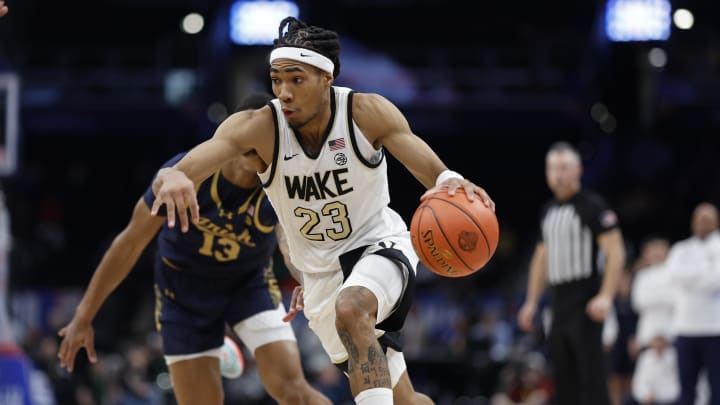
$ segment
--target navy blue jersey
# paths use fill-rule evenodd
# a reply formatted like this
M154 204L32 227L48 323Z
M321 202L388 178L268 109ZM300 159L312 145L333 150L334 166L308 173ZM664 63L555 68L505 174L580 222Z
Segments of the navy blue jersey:
M169 267L190 273L208 277L225 276L256 271L267 266L277 245L277 241L274 233L277 217L261 186L251 189L243 189L231 183L218 171L199 185L197 191L200 219L198 224L191 224L188 232L183 234L178 223L174 229L170 229L166 222L158 235L158 253L162 261ZM145 203L151 208L155 198L150 186L144 194ZM180 160L186 153L181 153L165 163L162 167L170 167Z

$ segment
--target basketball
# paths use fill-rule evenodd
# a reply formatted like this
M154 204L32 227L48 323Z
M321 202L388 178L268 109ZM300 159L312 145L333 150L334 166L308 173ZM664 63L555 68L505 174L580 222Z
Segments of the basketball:
M412 218L410 228L412 244L422 263L433 272L444 277L463 277L475 273L489 262L496 250L499 236L499 225L496 216L492 210L484 205L478 196L474 201L468 200L467 195L459 188L454 196L449 196L446 191L435 193L424 200L416 210Z

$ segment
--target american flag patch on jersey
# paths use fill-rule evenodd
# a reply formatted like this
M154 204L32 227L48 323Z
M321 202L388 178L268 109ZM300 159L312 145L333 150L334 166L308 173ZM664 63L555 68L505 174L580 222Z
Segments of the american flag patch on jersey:
M345 147L345 142L344 138L339 138L337 139L333 139L328 142L329 148L332 151L341 149Z

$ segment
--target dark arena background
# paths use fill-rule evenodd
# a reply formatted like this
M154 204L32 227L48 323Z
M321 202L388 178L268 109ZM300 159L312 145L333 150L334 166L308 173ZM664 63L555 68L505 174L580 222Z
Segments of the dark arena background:
M601 193L617 214L625 241L627 275L631 281L643 240L655 234L673 243L691 236L690 218L699 202L720 203L720 3L710 0L571 0L543 1L339 0L334 1L82 0L69 2L5 0L10 12L0 19L0 108L2 188L11 222L7 290L0 295L9 312L13 338L33 364L38 404L176 404L153 322L152 244L94 321L99 362L91 366L82 350L72 375L59 368L57 331L69 320L104 251L123 227L160 165L175 154L205 140L247 92L270 91L267 60L271 47L247 27L278 35L272 8L295 11L304 22L337 31L342 41L341 72L335 84L384 95L405 114L414 132L425 140L451 168L484 187L496 202L501 242L488 266L468 277L448 280L429 273L419 273L416 297L404 330L405 355L415 387L441 405L514 404L512 389L536 390L546 394L535 405L554 404L552 367L543 332L525 333L517 327L517 312L525 297L529 261L540 234L541 207L552 195L545 182L545 153L550 145L563 139L577 147L583 157L583 186ZM307 378L340 405L353 403L346 379L331 364L301 315L294 322ZM409 221L424 189L397 160L389 157L390 205ZM243 377L224 380L226 404L270 404L248 352ZM295 283L278 259L274 267L287 303ZM605 341L611 374L613 346L629 344L621 332ZM267 8L249 16L240 14L247 5ZM131 378L141 378L146 394L138 394Z

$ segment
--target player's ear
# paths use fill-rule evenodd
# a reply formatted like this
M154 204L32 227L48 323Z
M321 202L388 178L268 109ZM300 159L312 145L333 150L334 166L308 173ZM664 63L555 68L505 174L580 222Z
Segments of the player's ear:
M334 79L331 73L325 72L323 72L324 81L329 85L332 85Z

